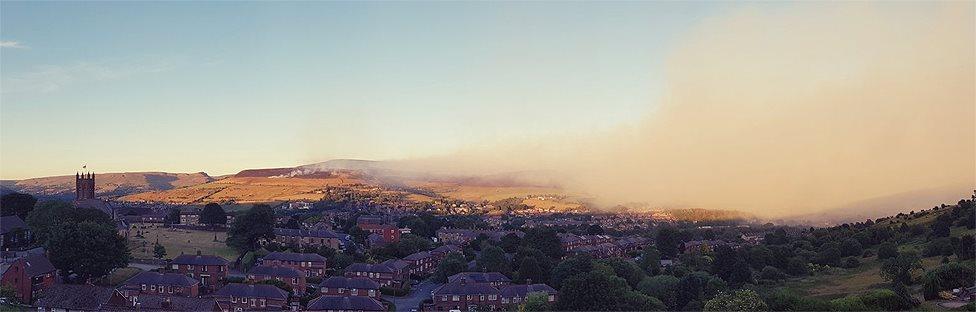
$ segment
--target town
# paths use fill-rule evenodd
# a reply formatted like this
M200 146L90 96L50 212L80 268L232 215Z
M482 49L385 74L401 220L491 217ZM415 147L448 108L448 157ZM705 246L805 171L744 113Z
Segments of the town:
M288 202L275 205L255 204L248 209L229 212L216 202L202 207L124 203L100 199L95 195L95 173L76 174L75 198L72 202L40 201L28 194L10 193L3 196L2 294L6 307L56 311L135 310L186 311L450 311L635 310L726 310L730 301L743 300L762 309L781 309L780 303L799 310L833 310L861 306L867 309L908 309L920 304L910 287L920 282L911 272L927 265L936 276L923 278L923 301L939 299L965 303L974 299L973 270L954 261L973 262L973 200L961 200L957 205L830 228L805 228L735 221L681 222L651 214L563 213L537 214L435 214L427 210L331 202ZM876 291L829 301L808 300L789 292L772 291L790 280L819 275L830 276L832 268L855 269L871 259L892 259L891 269L883 269L881 274L892 281L891 291ZM892 247L920 237L942 237L924 246L924 258ZM911 220L930 217L940 214L929 229Z

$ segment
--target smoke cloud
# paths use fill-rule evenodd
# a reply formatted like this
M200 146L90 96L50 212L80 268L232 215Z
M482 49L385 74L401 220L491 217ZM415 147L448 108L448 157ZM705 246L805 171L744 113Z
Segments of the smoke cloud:
M732 13L703 21L672 54L668 62L666 95L640 123L601 133L528 139L509 144L478 145L449 156L399 161L422 171L461 174L529 171L542 173L571 191L585 193L604 205L639 201L654 207L694 207L741 210L769 217L815 212L873 198L928 189L949 189L965 197L976 187L976 97L973 2L949 3L815 3L774 8L736 8Z

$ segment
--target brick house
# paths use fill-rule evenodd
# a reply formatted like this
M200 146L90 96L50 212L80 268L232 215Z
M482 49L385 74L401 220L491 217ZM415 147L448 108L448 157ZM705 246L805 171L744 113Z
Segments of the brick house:
M59 277L56 269L44 254L29 254L14 260L8 264L6 263L1 266L2 276L0 276L0 284L7 286L13 287L19 300L24 303L30 303L36 296L40 292L49 288L57 282Z
M430 251L430 254L436 257L438 263L447 257L450 253L459 253L459 254L463 252L459 246L455 245L442 245Z
M399 286L406 282L410 280L410 271L409 273L410 264L405 261L397 259L391 259L380 263L390 268L393 272L393 276L394 286Z
M27 224L19 217L15 215L0 217L0 250L20 249L29 246L31 238L30 230Z
M126 299L118 290L111 288L86 285L56 284L45 290L33 305L37 307L37 311L41 312L48 311L102 311L111 306L118 306L126 304Z
M557 291L553 288L545 284L530 284L528 285L510 285L500 288L499 293L501 304L506 308L512 310L517 310L517 306L525 300L529 294L538 293L545 294L547 302L551 304L555 302L557 298Z
M127 298L136 295L150 295L167 296L190 297L198 297L200 294L200 281L183 274L177 273L161 273L148 271L144 271L137 274L125 282L118 288Z
M447 244L458 245L463 246L467 244L471 241L477 238L478 234L475 231L463 229L454 229L442 228L437 231L436 235L438 239L438 241Z
M382 287L393 287L395 274L394 270L387 266L382 264L353 263L345 269L345 276L350 278L355 277L363 277L368 278L378 283Z
M363 230L369 233L379 235L383 244L397 242L400 240L401 234L400 230L396 226L387 224L377 224L368 223L364 224L360 224L359 227Z
M495 287L487 283L473 283L464 278L459 278L436 289L432 292L433 310L438 311L449 311L453 310L468 311L494 310L502 308L499 298L499 290Z
M347 278L349 277L339 277L330 277L324 280L318 285L320 293L327 296L364 296L374 298L380 298L381 294L379 289L380 285L371 279L363 277Z
M439 263L438 257L430 252L426 251L421 251L404 257L403 260L409 264L408 270L410 275L414 275L423 276L432 273L436 268Z
M308 247L306 246L317 247L326 246L336 250L342 250L349 239L348 235L341 234L326 230L304 230L281 228L274 228L275 237L274 242L284 245L296 245L300 247Z
M386 307L376 299L368 297L358 296L331 296L325 295L312 300L304 311L330 312L341 311L387 311Z
M229 283L215 292L212 297L227 311L277 310L281 310L287 308L288 293L274 285L260 284L251 285L235 283Z
M323 277L327 268L326 258L320 255L312 253L273 252L262 258L261 264L268 266L287 266L304 272L306 277Z
M182 225L197 226L201 225L200 220L200 214L201 210L197 208L193 207L185 207L180 210L180 224Z
M253 282L259 282L267 280L277 280L289 285L292 289L293 294L299 296L305 293L306 289L306 276L303 272L291 267L283 266L272 266L261 265L252 268L247 274L247 280Z
M220 307L214 299L210 298L180 297L152 295L134 295L125 297L127 301L121 304L114 302L102 307L100 311L198 311L221 312Z
M219 288L222 284L228 273L228 261L220 256L210 255L203 255L199 252L195 255L181 255L172 260L170 264L170 271L187 275L199 281L201 292L206 293L211 292Z
M496 287L506 286L511 284L511 280L506 276L498 272L463 272L451 276L447 279L449 283L455 282L461 280L465 280L469 283L484 283Z

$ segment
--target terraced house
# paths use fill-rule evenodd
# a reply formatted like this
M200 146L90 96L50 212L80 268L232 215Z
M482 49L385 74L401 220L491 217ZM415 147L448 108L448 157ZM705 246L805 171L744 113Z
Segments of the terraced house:
M161 273L148 271L144 271L137 274L123 283L119 290L127 297L149 294L163 296L196 297L200 295L199 281L184 274L176 273Z
M321 296L309 302L306 311L327 312L350 311L387 311L387 308L380 302L374 298L354 296L355 297L331 296Z
M301 247L317 247L326 246L336 250L342 250L349 239L348 235L341 234L326 230L305 230L281 228L274 228L275 237L274 241L279 244L287 246L294 245Z
M380 298L380 285L371 279L363 277L347 278L349 277L329 277L321 282L318 286L321 294L328 296L362 296L374 298Z
M284 266L267 266L263 265L252 268L247 274L247 279L252 282L259 282L267 280L275 280L283 282L291 287L294 294L299 295L304 294L306 290L306 278L303 272L293 268Z
M312 253L275 252L272 252L262 258L261 264L267 266L284 266L293 268L302 271L306 277L321 277L325 276L327 265L327 259L320 255Z
M363 277L371 279L380 285L380 287L392 287L394 284L394 280L395 274L394 270L387 266L382 264L353 263L345 269L345 276L350 278L359 277Z
M222 306L227 310L236 311L267 310L281 310L287 307L288 293L274 285L260 284L251 285L235 283L229 283L215 292L212 297Z
M172 260L170 264L170 270L176 272L187 275L199 281L202 293L211 292L219 288L222 284L228 273L228 261L221 257L213 255L203 255L199 252L195 255L181 255Z
M544 295L549 303L554 302L557 298L557 291L546 284L512 285L506 282L507 278L499 278L500 273L494 272L489 272L482 275L464 273L452 276L448 283L432 291L432 303L425 308L437 311L470 311L517 310L519 305L531 294L536 293ZM468 279L472 277L476 280Z

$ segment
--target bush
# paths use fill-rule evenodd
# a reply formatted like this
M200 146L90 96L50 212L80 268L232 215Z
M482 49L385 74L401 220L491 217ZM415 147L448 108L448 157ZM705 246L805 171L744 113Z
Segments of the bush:
M959 287L970 286L972 282L976 277L972 268L956 263L945 264L930 271L924 276L922 289L923 295L926 300L937 298L940 291L949 290Z
M861 300L869 310L884 311L896 311L909 309L913 307L910 303L906 303L898 294L891 290L887 289L879 289L863 295L861 296Z
M399 288L381 287L380 290L383 295L385 295L399 297L407 295L410 291L410 286L408 285L403 286L405 287Z
M836 299L829 301L833 311L867 311L869 310L860 297L856 296L849 296L841 298Z
M732 293L721 293L705 303L703 311L761 311L770 310L765 302L755 291L749 290L738 290Z
M778 269L774 267L770 266L765 266L760 273L760 278L767 280L780 280L784 279L788 276Z
M851 256L853 257L846 257L842 262L843 267L846 268L855 268L859 266L860 264L860 260L856 257Z
M898 255L898 251L897 247L894 243L886 242L881 244L878 248L878 259L880 260L897 257Z
M781 289L774 292L767 297L765 301L771 311L828 311L832 309L830 302L823 300L806 297L798 294L791 290Z

